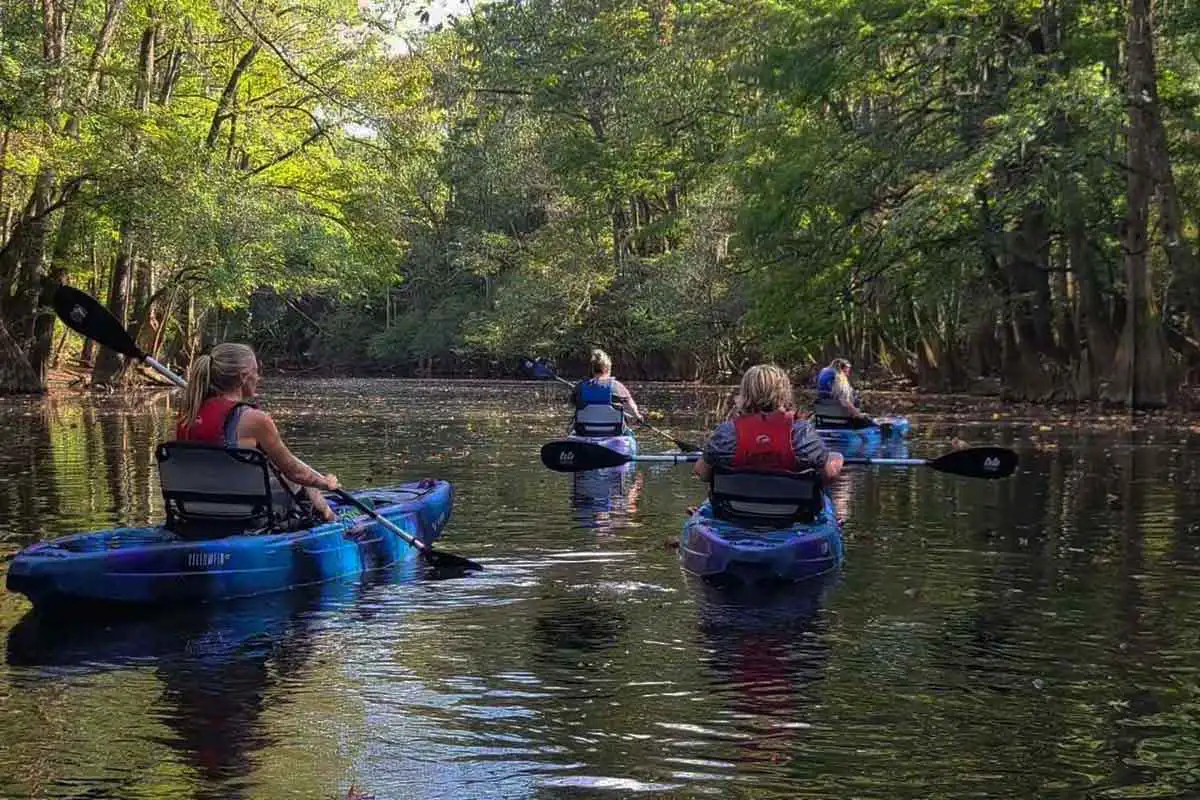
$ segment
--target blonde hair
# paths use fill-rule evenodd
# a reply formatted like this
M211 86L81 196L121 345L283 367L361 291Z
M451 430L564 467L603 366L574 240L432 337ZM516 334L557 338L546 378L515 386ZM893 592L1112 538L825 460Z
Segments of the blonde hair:
M599 375L611 371L612 365L611 359L606 352L598 348L594 348L591 352L591 367L593 375Z
M760 364L751 367L745 372L741 381L737 405L737 413L768 413L781 410L791 410L794 404L791 380L784 370L774 364Z
M241 386L247 374L257 367L257 358L252 348L245 344L233 343L217 344L208 354L201 355L191 365L188 371L182 415L183 422L189 426L194 424L204 401L216 395L236 390Z

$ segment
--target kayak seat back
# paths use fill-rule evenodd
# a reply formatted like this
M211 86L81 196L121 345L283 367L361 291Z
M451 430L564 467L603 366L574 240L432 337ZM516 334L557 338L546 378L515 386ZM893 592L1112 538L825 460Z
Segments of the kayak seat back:
M858 429L871 426L871 421L851 417L846 409L835 401L819 401L814 402L813 407L814 424L820 428Z
M576 410L574 420L574 434L584 436L618 436L625 432L624 416L622 411L610 404L588 404Z
M710 494L710 502L714 517L746 527L763 527L776 528L815 521L824 510L824 501L817 473L811 470L785 473L771 472L734 471L718 467L714 471Z
M277 526L283 516L277 503L267 456L259 450L247 448L227 448L217 445L189 442L173 441L160 444L156 451L161 486L167 517L166 528L182 538L189 539L219 538Z

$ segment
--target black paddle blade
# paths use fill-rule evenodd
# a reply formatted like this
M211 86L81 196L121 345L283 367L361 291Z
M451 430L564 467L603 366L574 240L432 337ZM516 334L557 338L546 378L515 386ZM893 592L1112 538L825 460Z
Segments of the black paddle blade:
M557 376L545 363L537 361L526 356L520 358L520 366L527 376L534 379L543 380L555 380Z
M571 440L556 440L543 445L540 453L542 462L547 468L560 472L576 472L620 466L629 462L631 457L614 451L596 443Z
M689 453L694 453L702 450L701 446L689 442L676 439L672 439L672 440L682 452Z
M130 358L140 360L145 358L145 353L139 348L123 326L99 301L78 289L64 284L56 289L52 302L56 314L66 326L106 347Z
M998 479L1007 477L1013 474L1018 464L1018 455L1010 449L991 446L982 446L955 450L930 461L929 466L938 471L968 477L988 479Z
M422 551L422 556L426 563L435 570L452 572L483 571L483 566L465 557L442 551L428 548Z

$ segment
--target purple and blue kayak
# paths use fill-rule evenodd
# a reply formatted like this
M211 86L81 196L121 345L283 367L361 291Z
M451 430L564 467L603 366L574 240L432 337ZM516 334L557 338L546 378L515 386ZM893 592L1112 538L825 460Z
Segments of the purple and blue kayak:
M823 513L814 521L777 529L745 528L714 517L707 500L684 524L678 550L681 565L685 572L710 580L744 584L802 581L822 576L838 568L842 562L844 549L840 527L830 500L825 496Z
M272 593L358 575L419 557L418 550L352 506L340 504L335 496L328 498L339 519L294 532L239 535L210 539L182 539L163 527L119 528L71 535L31 545L16 555L8 569L7 589L26 595L36 608L81 605L196 604ZM452 511L453 489L447 481L435 481L424 485L415 483L358 492L354 495L413 537L429 545L439 537Z

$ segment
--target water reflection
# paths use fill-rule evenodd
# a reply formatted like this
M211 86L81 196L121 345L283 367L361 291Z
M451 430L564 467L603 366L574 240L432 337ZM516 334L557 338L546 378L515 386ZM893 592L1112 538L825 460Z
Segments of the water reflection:
M615 482L590 486L539 467L535 444L561 433L562 396L520 384L389 381L313 381L268 387L272 413L299 450L355 488L433 474L456 483L456 508L443 547L483 561L489 569L467 580L428 582L395 578L330 599L261 598L245 620L229 607L177 618L43 628L17 596L0 596L0 629L9 651L0 669L0 797L343 797L352 780L379 797L494 798L593 796L640 791L652 796L813 797L1188 797L1195 787L1194 729L1200 717L1200 522L1200 501L1190 489L1200 478L1200 436L1179 425L1122 432L1042 420L1037 409L1019 409L998 422L974 409L892 407L914 420L911 456L937 457L953 437L1018 447L1022 466L1010 481L970 481L919 467L856 467L830 488L845 526L848 559L837 581L818 592L740 597L685 579L666 540L677 538L685 509L703 494L685 466L627 470ZM171 426L166 403L62 399L0 402L0 424L9 438L0 458L0 547L7 549L39 537L158 518L152 446ZM724 390L690 386L633 387L643 406L669 411L663 426L682 438L699 438L715 424ZM585 512L600 535L579 535Z
M8 633L7 656L9 667L42 667L42 673L21 671L14 680L15 688L37 694L39 685L60 682L64 667L72 674L150 669L161 684L161 696L153 715L172 732L160 741L196 770L206 788L196 796L228 798L247 796L239 781L252 772L254 754L276 744L276 737L260 723L269 693L274 703L285 701L287 684L308 670L314 649L313 638L322 621L322 613L345 607L362 595L362 584L332 583L318 588L188 610L137 617L80 620L31 612Z
M593 529L600 534L612 534L621 528L635 526L633 520L646 475L633 463L618 467L573 473L571 477L571 504L578 527Z
M730 755L739 769L754 774L762 768L773 773L803 762L802 749L806 730L812 725L819 697L818 685L830 660L831 646L819 616L824 595L838 580L836 574L794 585L777 585L765 591L717 587L692 577L689 588L697 593L698 630L705 650L711 690L725 695L729 701L722 714L748 735L738 740Z

